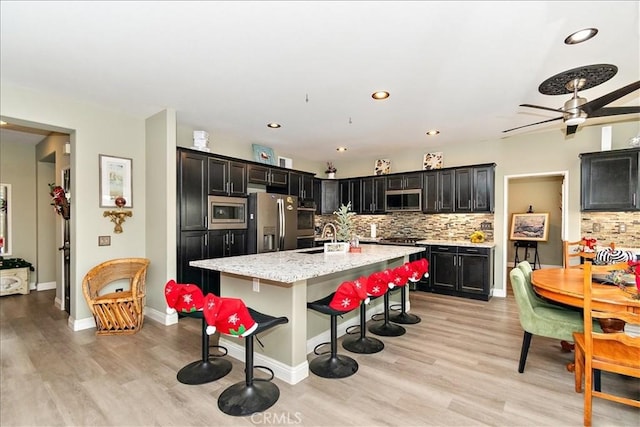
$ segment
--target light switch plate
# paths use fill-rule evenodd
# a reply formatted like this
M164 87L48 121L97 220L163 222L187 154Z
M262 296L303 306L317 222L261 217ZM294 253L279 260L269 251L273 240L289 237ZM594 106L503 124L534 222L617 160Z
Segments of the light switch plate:
M98 245L101 246L110 246L111 242L111 240L110 236L98 236Z

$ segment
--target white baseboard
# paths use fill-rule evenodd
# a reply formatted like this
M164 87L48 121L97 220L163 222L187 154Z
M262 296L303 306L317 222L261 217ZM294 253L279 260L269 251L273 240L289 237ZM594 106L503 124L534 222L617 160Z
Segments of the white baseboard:
M36 284L34 282L33 287L31 287L32 290L35 289L38 291L50 290L55 289L57 288L57 284L54 280L54 282L44 282Z
M178 323L178 317L176 313L170 315L149 307L144 307L144 316L150 319L158 322L166 326ZM91 317L80 319L74 319L70 316L68 321L69 325L73 331L78 331L92 328L96 328L95 318Z

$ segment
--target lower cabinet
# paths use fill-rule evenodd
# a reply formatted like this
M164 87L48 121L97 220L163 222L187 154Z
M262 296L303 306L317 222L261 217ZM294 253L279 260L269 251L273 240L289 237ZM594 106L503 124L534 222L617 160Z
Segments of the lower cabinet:
M452 295L476 299L486 300L490 298L494 278L493 263L493 257L494 249L485 247L449 246L433 245L431 249L431 259L429 268L430 274L430 291L443 294Z
M209 230L181 232L178 253L178 270L177 279L178 283L191 283L200 286L204 294L211 293L220 294L219 272L189 266L190 261L213 258L242 255L246 254L246 229L233 230Z

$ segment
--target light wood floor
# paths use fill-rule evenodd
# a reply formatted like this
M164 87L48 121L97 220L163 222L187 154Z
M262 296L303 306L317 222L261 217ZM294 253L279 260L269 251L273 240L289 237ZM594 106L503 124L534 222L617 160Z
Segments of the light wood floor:
M384 338L385 350L375 355L351 355L360 363L360 369L354 376L338 381L311 376L295 386L276 380L281 392L280 400L266 412L248 417L229 417L218 410L217 397L230 384L244 380L243 363L233 359L233 372L217 382L195 386L183 385L176 380L176 373L182 367L200 357L200 321L193 319L181 319L178 325L166 327L148 319L137 335L96 337L93 330L73 332L67 327L67 315L53 307L54 291L0 297L0 347L1 351L0 426L240 426L263 425L347 426L582 426L583 396L573 391L573 375L564 368L574 355L561 352L557 341L534 336L524 375L516 372L522 337L514 298L494 298L487 303L418 292L411 292L412 312L422 317L422 323L406 326L408 332L402 337ZM594 403L594 426L640 426L640 413L637 409L597 399ZM640 382L625 377L603 374L603 387L638 397Z

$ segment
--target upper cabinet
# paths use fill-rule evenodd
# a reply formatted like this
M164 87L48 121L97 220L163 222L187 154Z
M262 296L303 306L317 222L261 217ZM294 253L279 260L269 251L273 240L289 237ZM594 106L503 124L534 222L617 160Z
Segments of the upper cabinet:
M314 176L311 174L307 174L296 172L289 172L289 195L297 196L301 200L314 200L314 187L313 182Z
M288 188L288 179L289 173L285 170L250 164L248 167L248 179L249 183L266 185L273 187Z
M630 149L581 154L581 210L586 211L635 211L640 210L640 180L639 175L640 151L639 147Z
M417 189L422 189L422 172L417 172L415 173L404 174L398 175L393 175L387 176L386 182L387 184L387 190L394 190Z
M494 195L495 163L475 166L428 171L423 173L423 213L466 213L491 213L494 209Z
M351 202L351 211L357 213L361 213L361 179L358 178L354 179L343 179L339 181L340 204L346 206Z
M238 162L209 157L208 162L208 193L212 195L246 196L247 190L247 167L245 163Z
M384 213L385 211L385 201L386 181L386 177L379 177L374 177L361 178L361 191L362 195L361 202L361 213L365 214Z
M207 214L207 196L208 156L186 151L178 151L178 163L177 168L178 172L177 183L179 211L179 226L181 231L200 230L207 230L206 218Z
M340 205L339 188L339 181L330 179L316 179L318 189L319 193L316 197L317 208L316 212L320 214L332 214L339 209Z

